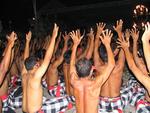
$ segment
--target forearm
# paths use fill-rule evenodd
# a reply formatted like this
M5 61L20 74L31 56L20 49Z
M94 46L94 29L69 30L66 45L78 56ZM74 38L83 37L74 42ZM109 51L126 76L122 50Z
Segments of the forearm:
M8 44L8 48L7 48L6 52L2 61L2 65L1 63L3 69L2 72L3 70L6 74L6 70L7 71L10 64L11 59L12 45L10 44Z
M88 49L87 53L86 58L89 59L92 57L94 48L94 39L91 39L89 48ZM94 38L94 37L93 36L93 38Z
M128 65L130 69L139 81L147 88L149 87L149 85L148 80L150 83L150 79L148 75L143 74L143 72L138 68L137 67L135 64L135 63L132 56L131 57L131 53L130 53L128 48L124 50L125 52L126 57Z
M26 42L24 54L24 60L29 57L29 43L31 42L27 41Z
M109 44L107 45L105 45L108 57L108 66L113 66L114 68L115 63L114 56L111 48Z
M49 62L52 56L54 49L56 39L55 41L55 38L57 37L52 37L50 44L46 52L45 57L46 58L44 58L46 62L48 62L49 65Z
M98 41L100 41L99 38L96 38L95 41L94 46L95 44L94 51L94 64L95 66L103 64L103 62L100 58L99 54L99 50L98 49L101 44L102 43Z
M57 67L63 62L64 58L64 54L67 49L67 43L64 43L64 46L62 52L60 56L55 62L53 66Z
M149 41L147 42L143 42L143 46L144 54L146 61L147 66L149 71L150 71L150 51L149 53L150 49Z
M76 57L77 45L73 45L72 50L71 58L70 63L70 73L74 72L73 71L74 66L75 68Z
M125 61L125 57L123 49L121 49L119 55L118 60L118 64L120 68L124 67Z
M137 48L137 41L133 41L133 56L136 64L138 65L138 59L139 59L137 55L137 51L138 53Z
M117 32L119 39L122 39L122 32L121 31L117 31Z

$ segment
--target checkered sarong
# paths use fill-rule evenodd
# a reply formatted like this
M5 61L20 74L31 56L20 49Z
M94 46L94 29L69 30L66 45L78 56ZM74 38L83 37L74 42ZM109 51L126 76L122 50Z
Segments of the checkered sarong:
M139 99L136 105L136 113L150 113L150 102L146 102L144 99L140 99L140 101Z
M105 113L103 112L107 113L105 112L109 113L114 112L119 113L123 113L122 110L122 108L123 110L122 105L123 107L122 102L120 97L111 98L105 97L100 97L99 109L99 113Z
M67 95L66 94L65 87L65 83L59 83L58 85L52 86L48 88L49 95L53 97L58 97Z
M135 106L137 101L142 98L143 98L145 94L145 90L138 82L134 77L130 77L129 82L128 80L127 85L122 88L121 93L121 97L123 101L124 105L132 104L130 105Z
M69 109L70 109L70 105L74 102L74 97L70 96L66 96L62 97L59 97L51 99L46 99L43 103L42 108L36 113L62 113Z
M8 112L11 108L12 112L14 109L14 112L16 108L21 108L22 106L22 87L16 87L15 89L10 92L6 102L5 105L4 107L3 105L3 111L4 113L8 113Z
M48 89L49 95L53 97L55 97L66 96L66 92L64 79L61 77L60 77L58 81L57 85L53 86L50 86Z

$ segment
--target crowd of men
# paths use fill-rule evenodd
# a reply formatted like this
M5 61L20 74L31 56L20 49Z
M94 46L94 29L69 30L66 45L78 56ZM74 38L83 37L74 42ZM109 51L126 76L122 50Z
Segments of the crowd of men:
M146 23L144 32L140 38L141 31L134 27L130 29L123 30L123 21L119 19L113 27L114 31L105 28L107 24L103 23L96 23L96 30L90 29L90 31L81 33L79 29L61 34L60 32L59 25L55 24L51 35L49 35L43 39L32 38L32 33L30 30L25 37L25 44L22 38L19 39L17 35L14 31L6 36L7 42L5 48L0 50L0 113L15 113L18 108L21 108L23 113L63 113L75 106L76 113L123 113L126 106L130 105L135 107L135 113L150 113L150 79L149 75L150 67L150 46L149 42L150 38L150 23ZM125 65L125 61L127 61L128 67L133 75L130 78L125 85L122 85L123 81L122 81ZM44 97L45 88L51 98ZM117 32L117 40L115 37L113 32ZM101 51L103 48L103 54Z

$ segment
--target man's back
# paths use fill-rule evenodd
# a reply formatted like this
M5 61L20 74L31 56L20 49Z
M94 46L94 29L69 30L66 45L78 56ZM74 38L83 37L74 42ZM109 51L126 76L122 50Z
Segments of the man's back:
M100 96L105 97L118 97L120 94L120 90L122 82L123 67L122 69L117 69L120 67L115 66L115 67L108 79L103 85L101 89L101 92Z

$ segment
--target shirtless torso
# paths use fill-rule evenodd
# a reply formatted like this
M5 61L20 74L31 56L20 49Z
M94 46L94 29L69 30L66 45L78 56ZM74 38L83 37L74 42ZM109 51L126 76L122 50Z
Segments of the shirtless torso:
M54 67L51 65L50 66L47 72L46 79L46 80L48 87L51 86L53 86L57 84L58 80L58 69Z
M117 66L117 64L114 69L108 79L104 84L101 89L101 93L100 96L105 97L116 97L120 96L120 90L122 83L122 78L123 70L123 66L122 68Z

